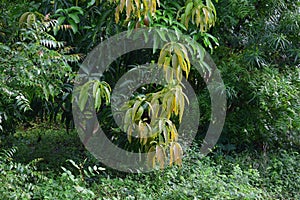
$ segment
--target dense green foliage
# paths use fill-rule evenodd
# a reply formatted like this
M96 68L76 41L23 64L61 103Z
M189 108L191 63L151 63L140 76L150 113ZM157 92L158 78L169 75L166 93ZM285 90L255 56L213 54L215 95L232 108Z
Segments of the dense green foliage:
M46 131L42 136L42 141L37 143L38 130L33 130L26 133L19 132L9 139L19 147L6 150L2 150L0 158L0 194L7 199L39 199L43 198L74 199L191 199L236 199L298 199L300 195L299 161L300 161L299 153L290 151L284 151L259 153L246 151L238 154L233 153L229 154L222 153L219 148L211 157L202 157L195 147L187 152L181 169L174 167L146 174L121 174L113 170L104 167L90 156L88 152L79 153L78 147L80 140L73 133L64 137L60 137L64 132L53 130ZM73 159L66 162L63 158Z
M223 131L223 135L229 143L233 143L240 146L261 148L265 145L282 148L283 147L291 146L299 148L299 138L300 128L299 124L300 114L299 90L300 86L300 61L299 57L300 25L299 1L284 1L280 0L268 1L252 1L248 0L238 1L233 0L229 3L226 1L221 1L216 5L220 17L217 25L212 34L219 38L220 45L215 52L214 59L222 72L224 82L227 86L228 102L227 122Z
M167 3L156 0L148 1L122 1L90 2L78 1L73 4L62 1L54 2L45 1L41 4L37 3L33 11L21 13L19 20L19 32L13 42L3 46L3 54L6 54L5 50L11 52L11 48L16 44L28 42L36 46L30 45L24 50L18 48L18 53L24 51L26 57L17 56L12 60L3 60L3 66L12 70L12 72L5 70L1 73L5 75L2 84L4 90L22 89L23 94L16 94L10 93L3 97L4 101L1 107L1 125L4 124L4 132L8 132L7 125L13 132L18 120L28 120L29 110L36 116L37 112L45 113L45 108L50 120L55 119L59 111L68 128L71 121L70 116L64 116L71 113L71 109L65 109L64 103L70 105L70 91L65 89L66 84L69 89L78 68L77 64L72 67L70 62L79 60L80 55L65 55L73 50L80 53L86 53L93 46L114 34L126 29L131 30L140 27L155 27L163 21L169 20L170 26L161 24L161 28L173 28L176 34L186 33L213 49L209 39L216 40L213 36L206 34L207 30L216 24L216 11L214 5L210 0L203 1L170 3L171 8L167 8ZM161 88L149 90L147 94L139 93L133 95L132 100L124 104L126 115L124 122L124 126L128 141L123 141L124 133L113 130L113 123L108 124L108 132L117 144L142 151L150 152L156 150L157 154L153 158L153 166L156 159L163 168L166 157L166 149L170 149L169 156L176 164L181 164L182 148L178 142L177 128L181 121L188 100L185 96L181 82L183 74L188 77L191 67L189 55L199 58L199 63L204 66L203 55L198 49L195 54L195 45L188 49L188 44L181 43L175 39L168 41L160 53L156 52L158 45L158 38L165 41L166 34L158 30L154 38L153 51L146 52L140 64L156 61L159 66L164 68L165 77L175 72L165 69L171 67L176 71L176 78L168 80ZM100 111L103 106L109 106L110 98L110 85L114 86L120 76L130 68L138 68L137 58L142 56L131 53L115 61L111 67L111 74L98 77L104 81L92 80L80 88L78 100L75 95L73 104L78 105L81 111L88 105L89 91L90 85L95 89L92 96L95 100L95 108ZM146 135L153 135L145 140L140 139L140 143L130 144L132 132L137 132L140 138ZM14 71L21 71L15 76L21 78L21 83L8 82L8 89L4 85ZM86 44L92 39L84 37L85 33L92 33L97 34L92 37L93 44ZM116 7L114 14L109 9L104 13L100 11L109 7ZM145 115L153 116L151 122L145 120ZM152 108L159 108L160 105L164 108L161 112ZM39 110L33 109L40 104L44 105ZM100 21L94 21L95 15L99 15ZM65 48L65 44L73 44L74 48L69 47ZM14 62L23 66L13 68ZM28 56L30 63L22 63ZM99 32L92 29L96 27L103 29ZM140 95L146 96L143 100L139 102ZM5 107L14 107L10 110L4 110ZM106 29L112 27L112 31L108 33ZM112 19L116 20L112 26L111 22ZM203 67L203 71L210 70ZM164 13L165 8L168 13ZM124 15L126 10L126 19Z
M50 118L56 110L64 92L62 91L66 85L73 77L74 73L70 64L79 60L81 55L75 54L70 54L73 48L65 46L64 42L59 41L51 35L51 31L56 27L56 21L47 18L33 12L26 12L21 14L18 24L18 32L16 35L12 29L10 33L2 32L2 35L6 37L0 41L0 54L1 58L0 62L1 66L0 71L1 75L0 84L1 95L0 108L0 128L1 132L13 132L15 127L20 121L31 119L38 116L42 119L46 114ZM6 29L7 24L2 24L1 31ZM7 17L11 17L9 12ZM6 39L11 39L12 41Z
M203 21L193 18L196 11L203 4L165 1L160 2L160 7L156 6L157 14L153 16L154 8L149 10L150 15L146 15L146 10L140 13L140 26L166 27L191 35L194 39L202 43L213 51L214 60L222 71L222 76L227 87L228 105L227 119L223 133L224 143L232 143L240 147L245 147L249 146L262 148L264 146L299 147L299 57L299 1L283 1L279 0L263 2L246 0L241 3L237 1L215 3L219 14L215 27L210 32L203 32L206 26L211 27L215 23L213 15ZM34 117L46 113L50 119L60 113L67 126L70 126L70 92L72 92L72 80L78 67L70 62L79 60L79 54L68 55L72 52L86 53L98 43L123 30L134 28L137 19L135 17L137 10L126 10L126 19L122 19L123 14L119 13L118 23L115 22L115 2L87 1L78 1L74 3L62 1L35 3L24 3L20 6L4 1L5 6L1 8L6 15L1 16L1 75L1 88L0 115L1 129L5 132L13 131L20 120L28 120L28 116ZM113 64L104 78L111 86L133 65L146 63L156 59L158 55L146 52L143 60L134 52L123 56ZM210 103L205 92L205 85L201 78L192 67L189 80L199 95L200 106L203 111L200 121L199 135L205 132L206 126L209 121ZM214 44L218 44L217 37L220 43L218 48L213 48ZM113 127L113 123L106 123L107 127ZM189 23L186 18L191 19ZM112 134L117 138L117 134Z
M167 0L138 1L112 0L108 1L96 0L78 0L74 1L58 0L26 1L18 2L1 0L0 13L0 136L0 197L4 199L300 199L299 161L300 137L300 0L224 0L220 1L200 0L175 1ZM197 95L200 109L200 123L197 137L192 149L176 162L183 167L171 167L146 174L127 174L107 168L100 163L87 152L74 131L68 131L72 126L72 96L74 80L83 58L97 45L106 39L125 30L133 30L141 27L154 27L167 28L190 36L209 51L222 74L228 100L226 123L218 144L208 157L202 157L198 150L211 118L210 100L205 81L193 67L189 68L189 59L183 56L183 61L176 64L183 76L189 74L188 79ZM157 62L161 65L170 65L170 57L178 61L182 52L178 51L165 55L157 50L157 44L153 44L153 49L131 52L118 58L103 75L100 80L94 80L82 87L79 105L82 110L87 102L87 91L90 86L96 88L93 97L97 99L95 106L100 124L112 141L121 147L136 151L146 145L147 149L165 150L172 142L174 148L176 140L174 134L170 144L163 146L158 137L148 140L133 140L125 135L114 123L110 107L110 91L126 71L136 69L145 63ZM147 106L168 99L174 99L175 105L164 103L169 111L164 117L171 124L168 128L169 133L175 133L180 121L182 102L168 90L168 86L156 87L149 85L136 91L136 96L123 107L128 112L127 119L133 119L126 129L137 124L146 127L147 123L142 119L149 110ZM161 94L160 100L155 102L150 94ZM172 44L183 51L185 46L181 44ZM163 40L166 36L158 33L156 37ZM146 6L145 2L151 2L150 6Z

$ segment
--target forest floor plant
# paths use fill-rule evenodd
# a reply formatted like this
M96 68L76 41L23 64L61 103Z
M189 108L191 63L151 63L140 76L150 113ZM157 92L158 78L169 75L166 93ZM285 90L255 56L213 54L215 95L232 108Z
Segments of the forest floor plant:
M300 199L300 188L299 167L300 153L289 150L268 151L264 153L245 151L237 153L233 151L227 152L218 147L208 156L204 157L198 152L196 143L184 156L182 167L168 167L163 170L157 170L150 173L144 173L130 174L109 169L103 166L92 157L87 151L80 147L80 139L72 134L66 135L64 131L52 130L32 130L25 132L17 132L11 139L12 148L3 143L0 159L0 194L7 199L39 199L44 198L77 199L196 199ZM46 132L42 141L37 144L38 132Z

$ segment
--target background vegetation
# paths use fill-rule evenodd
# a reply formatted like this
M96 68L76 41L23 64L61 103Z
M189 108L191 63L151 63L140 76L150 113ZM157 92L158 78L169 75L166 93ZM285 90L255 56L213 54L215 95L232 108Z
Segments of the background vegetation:
M299 159L300 141L300 64L299 60L300 22L299 0L225 0L217 2L208 0L170 1L116 1L86 0L68 1L60 0L26 1L18 2L2 0L0 22L0 144L1 148L0 165L0 196L7 199L182 199L300 199ZM225 126L218 144L206 158L197 151L210 120L210 101L205 82L194 68L190 69L188 79L197 94L201 112L199 129L191 150L184 152L182 167L170 167L147 174L126 174L108 168L97 161L85 150L77 135L73 130L71 98L75 78L81 62L90 50L104 40L125 30L132 30L141 27L154 27L167 28L189 35L209 51L221 72L226 88L228 106ZM103 77L104 82L99 82L100 99L104 100L109 93L107 83L111 88L126 71L134 69L147 62L157 61L161 55L159 51L143 50L143 57L137 52L132 52L121 57L113 63ZM116 144L136 151L144 145L140 142L131 143L126 136L116 128L109 109L109 101L105 100L96 107L100 111L99 122ZM179 122L174 113L169 119L177 126ZM160 88L148 87L147 92L155 92ZM145 2L151 2L151 6L145 7ZM179 67L186 72L183 64ZM137 102L135 98L130 107Z

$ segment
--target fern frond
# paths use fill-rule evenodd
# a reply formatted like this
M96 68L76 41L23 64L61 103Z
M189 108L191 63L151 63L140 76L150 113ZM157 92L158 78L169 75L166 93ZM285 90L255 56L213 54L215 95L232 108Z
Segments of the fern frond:
M54 19L49 20L51 21L45 21L44 20L43 25L46 29L47 30L50 28L54 28L56 25L57 27L58 21Z
M7 149L3 149L1 153L0 151L0 162L3 162L10 161L14 158L13 157L17 151L17 147L12 147L12 148L5 150Z
M64 55L64 59L69 62L77 62L83 59L83 54L72 54L70 55Z
M58 25L58 24L54 27L53 28L54 34L55 34L60 30L67 31L65 30L72 29L72 26L67 24Z
M29 100L25 98L23 94L18 94L16 97L16 105L20 111L27 112L25 111L31 110L30 103L30 101Z
M40 39L40 44L49 48L60 48L64 46L64 43L62 42L57 41L53 40L42 39L41 41Z

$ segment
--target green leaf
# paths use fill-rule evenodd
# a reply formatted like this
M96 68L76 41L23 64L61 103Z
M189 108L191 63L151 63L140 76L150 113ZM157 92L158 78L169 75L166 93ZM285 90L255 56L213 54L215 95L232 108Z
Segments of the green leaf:
M80 167L72 160L68 160L75 168L80 169Z
M60 12L65 13L65 10L63 9L58 9L55 11L55 15L56 14Z
M153 43L154 41L153 48L153 55L155 53L158 47L159 41L157 34L154 34L154 39Z
M78 32L78 27L76 23L72 20L67 21L70 23L72 30L74 34Z
M98 109L100 108L102 101L101 91L100 88L97 88L97 90L95 96L95 109L99 110Z
M92 0L88 2L90 3L87 4L87 8L91 7L92 6L95 4L96 0Z
M69 17L73 19L76 24L77 24L81 21L80 20L77 14L72 13L68 15Z
M165 34L166 31L162 30L161 32L159 28L157 31L157 32L159 35L161 40L164 40L162 41L167 42L167 40Z
M194 5L192 1L188 3L186 7L184 15L185 15L185 19L189 16L191 15L191 10L193 9L193 5ZM187 28L187 24L185 24L186 26Z
M108 87L104 85L104 87L103 87L105 92L104 93L106 101L106 103L109 103L110 101L110 91Z
M86 105L89 95L88 93L90 82L88 82L84 84L81 89L79 97L79 102L78 102L80 110L83 111Z
M80 13L82 16L84 13L81 7L76 6L72 6L74 7L68 8L68 12L70 13L70 11L76 11Z
M136 114L135 113L135 118L136 120L141 119L142 116L144 112L144 110L143 106L140 106Z
M66 17L62 16L57 19L58 21L58 22L57 26L62 25L65 21Z

